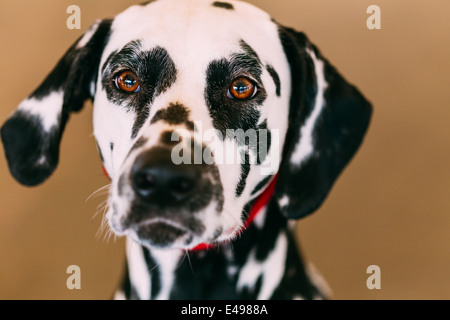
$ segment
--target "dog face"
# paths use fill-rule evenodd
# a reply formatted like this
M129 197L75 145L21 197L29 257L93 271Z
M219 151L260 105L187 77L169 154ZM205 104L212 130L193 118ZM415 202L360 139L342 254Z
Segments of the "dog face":
M199 244L228 240L236 236L245 220L252 203L277 174L278 178L274 201L286 218L299 218L314 211L323 201L336 178L358 148L368 125L371 110L370 105L353 86L347 83L320 54L304 35L275 23L267 13L241 1L218 2L199 0L162 0L131 7L111 20L98 21L72 46L37 90L21 103L16 111L2 128L2 138L11 172L18 181L27 185L35 185L45 180L54 170L58 161L59 142L70 113L80 110L85 100L91 98L94 102L94 134L105 170L112 180L107 216L111 229L118 234L123 234L148 247L189 249Z

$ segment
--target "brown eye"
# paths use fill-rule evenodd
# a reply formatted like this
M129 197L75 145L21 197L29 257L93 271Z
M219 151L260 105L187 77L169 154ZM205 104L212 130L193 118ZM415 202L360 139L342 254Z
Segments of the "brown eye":
M118 89L129 93L138 92L140 89L139 80L137 76L131 71L123 71L115 78L115 82L116 86Z
M240 77L240 78L235 79L231 84L228 91L228 96L231 98L235 99L244 100L252 98L256 93L257 92L257 88L252 81L244 77Z

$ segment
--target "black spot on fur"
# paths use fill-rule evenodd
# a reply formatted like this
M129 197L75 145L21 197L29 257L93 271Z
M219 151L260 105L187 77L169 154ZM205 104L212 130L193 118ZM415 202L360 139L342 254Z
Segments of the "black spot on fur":
M246 181L249 174L251 165L250 164L250 158L248 153L244 151L243 156L243 162L241 165L241 176L236 188L235 193L236 197L240 197L242 194L244 190L246 185Z
M221 8L229 10L234 10L234 6L233 5L229 3L216 1L217 2L215 2L211 5L218 8Z
M164 92L175 82L177 73L175 66L167 51L161 47L157 47L149 51L141 49L141 40L136 40L130 42L126 45L118 52L113 52L107 59L103 67L102 85L106 91L108 100L129 110L135 111L136 117L132 130L131 138L135 138L138 132L148 117L150 105L158 95ZM123 92L118 89L115 84L115 79L118 74L126 70L132 71L137 75L140 85L140 91L132 93Z
M249 59L253 59L260 65L262 64L260 59L258 55L254 49L247 43L243 40L241 39L239 43L242 50L244 51L244 55L242 55L238 54L238 57L244 60ZM256 62L250 61L248 61L249 64L253 64Z
M22 111L17 111L4 125L1 130L2 141L5 147L5 153L11 174L22 184L29 186L33 186L38 184L45 180L53 171L58 163L59 155L59 143L58 130L55 128L49 132L45 132L43 128L39 117L30 115Z
M255 187L250 194L253 195L257 193L263 189L263 188L267 186L273 176L267 176L261 180Z
M128 263L126 263L125 266L124 274L123 274L121 286L120 286L122 290L126 300L138 300L139 298L137 294L136 290L132 285L128 269Z
M161 273L159 269L158 267L157 269L158 264L155 260L151 255L150 251L146 248L142 247L144 257L147 268L148 273L151 274L151 288L147 288L150 290L151 294L151 299L156 299L161 290Z
M266 68L273 80L275 84L276 88L276 94L279 98L281 94L281 85L279 76L275 69L272 66L268 65L267 64Z
M194 123L189 120L189 110L182 105L177 103L178 104L170 104L168 108L160 110L158 110L152 119L150 123L155 123L162 120L172 125L185 123L189 130L194 130Z

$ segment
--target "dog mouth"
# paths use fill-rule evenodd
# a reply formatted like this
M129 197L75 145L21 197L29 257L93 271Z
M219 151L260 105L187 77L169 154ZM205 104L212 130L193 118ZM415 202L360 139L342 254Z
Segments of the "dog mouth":
M187 246L191 243L194 237L193 233L185 227L173 221L164 219L153 219L145 221L132 225L129 229L133 238L144 245L160 248L166 248L178 243Z

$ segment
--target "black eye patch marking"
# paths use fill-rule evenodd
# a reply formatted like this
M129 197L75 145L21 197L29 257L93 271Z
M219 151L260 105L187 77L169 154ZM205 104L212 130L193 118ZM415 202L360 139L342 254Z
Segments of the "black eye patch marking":
M267 96L261 81L262 70L260 61L253 49L241 40L240 44L242 51L234 54L227 58L212 61L209 65L206 72L206 78L205 99L211 116L213 120L213 126L222 133L225 138L227 129L241 129L245 131L249 129L256 129L257 124L260 116L259 106L263 104ZM233 100L227 97L227 93L229 86L234 79L241 76L244 76L254 81L258 88L258 91L252 99L244 100Z
M213 126L222 133L224 138L237 139L240 146L247 146L248 150L241 153L242 162L241 167L241 176L235 190L236 197L241 196L246 186L246 180L250 171L250 156L248 152L257 153L258 146L261 145L258 130L267 127L267 122L262 124L260 129L258 125L261 114L259 108L265 100L267 95L261 81L262 69L262 64L257 54L245 41L241 40L239 44L242 51L235 53L230 57L212 61L207 68L206 77L207 86L205 90L205 96L206 102L213 120ZM232 100L227 97L227 92L229 84L238 76L245 76L251 79L256 83L258 90L253 98L246 100ZM250 139L245 138L245 135L251 129L256 130L258 142L254 145L249 145ZM240 129L244 133L244 137L227 136L227 129L237 130ZM257 154L258 163L264 159ZM267 136L270 141L269 132Z
M133 110L136 114L136 118L132 130L131 138L135 138L138 132L148 117L150 105L158 95L164 92L176 81L177 71L174 63L165 49L160 47L156 47L151 50L142 50L141 40L134 40L125 45L120 51L111 53L102 67L102 84L103 88L106 92L108 100L117 105L123 107L127 110ZM139 80L140 86L139 92L129 93L118 90L115 84L115 78L119 72L129 70L135 73Z
M162 120L170 124L180 124L185 123L188 129L194 131L194 124L189 118L189 110L181 104L177 103L173 104L173 103L168 106L170 107L160 110L158 110L152 119L150 123L155 123Z
M279 76L275 69L272 66L268 65L266 67L267 72L268 71L274 82L276 87L276 94L279 98L281 95L281 85Z
M217 2L212 3L212 6L219 8L221 8L229 10L234 10L234 6L233 5L229 3L216 1Z

